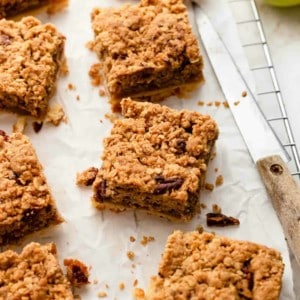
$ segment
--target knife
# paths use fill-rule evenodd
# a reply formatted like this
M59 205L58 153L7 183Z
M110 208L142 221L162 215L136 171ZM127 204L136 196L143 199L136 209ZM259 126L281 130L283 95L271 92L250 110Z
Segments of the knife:
M221 37L216 31L208 18L203 12L197 4L195 7L197 26L204 46L222 90L231 109L233 116L251 155L257 167L282 226L285 236L292 251L299 265L300 265L300 190L289 171L286 163L289 158L277 137L264 116L232 56L228 50ZM234 88L232 84L234 81Z

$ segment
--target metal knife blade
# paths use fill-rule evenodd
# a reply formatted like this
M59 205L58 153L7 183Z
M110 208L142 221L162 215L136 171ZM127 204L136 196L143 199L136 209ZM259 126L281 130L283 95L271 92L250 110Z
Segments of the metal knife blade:
M253 95L234 60L223 41L216 31L208 18L203 12L200 7L196 5L195 9L196 15L196 21L201 38L222 90L231 109L234 118L244 140L261 176L283 228L285 235L298 263L300 264L300 189L292 177L285 163L290 159L274 132L265 118ZM246 91L246 96L242 97L242 93Z

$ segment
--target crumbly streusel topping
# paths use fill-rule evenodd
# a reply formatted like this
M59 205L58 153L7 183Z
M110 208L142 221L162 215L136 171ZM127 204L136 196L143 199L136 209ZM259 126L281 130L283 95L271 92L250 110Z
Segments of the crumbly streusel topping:
M159 267L158 276L151 277L151 282L147 297L148 300L161 299L186 299L197 300L202 299L209 300L234 299L273 300L278 299L281 287L281 282L284 266L280 253L273 249L250 242L234 240L208 233L190 232L184 233L180 231L176 231L169 236L162 260Z
M62 300L60 299L70 300L74 299L71 289L70 284L64 275L59 265L57 258L57 251L55 245L52 243L44 245L41 245L37 243L31 243L23 249L21 255L11 250L0 253L0 299L35 299Z

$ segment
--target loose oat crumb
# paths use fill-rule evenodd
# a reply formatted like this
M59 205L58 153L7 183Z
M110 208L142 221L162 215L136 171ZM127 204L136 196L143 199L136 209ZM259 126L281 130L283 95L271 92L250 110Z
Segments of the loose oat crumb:
M133 283L133 285L134 287L138 285L138 279L135 279Z
M27 120L26 116L22 116L18 117L16 122L15 123L14 125L13 123L13 133L18 133L16 132L24 133L25 129L27 125Z
M205 104L203 101L199 101L198 100L197 105L202 106Z
M135 288L133 292L133 296L135 299L136 300L144 300L145 298L145 293L143 289L139 288Z
M208 101L207 106L212 106L213 104L213 102L209 102Z
M45 121L47 122L51 122L53 125L58 126L63 119L64 121L65 115L65 114L62 106L58 103L54 103L48 110Z
M135 253L132 251L128 251L127 253L127 257L131 260L133 260L135 257Z
M105 286L108 290L109 288L109 286L106 282Z
M91 79L91 82L93 86L98 86L100 85L102 81L102 77L101 76L100 71L102 67L102 64L100 63L95 63L97 64L93 64L90 68L89 73L88 73Z
M93 282L93 284L98 284L98 279L94 279Z
M115 114L106 113L105 116L105 118L109 120L113 123L114 123L114 121L118 120L120 118L119 115Z
M213 214L214 213L220 214L222 212L221 207L216 204L213 204L212 207Z
M80 99L80 95L77 95L76 98L77 101L81 100Z
M222 102L222 103L225 108L229 108L229 105L227 101L226 101Z
M125 288L125 285L122 281L119 285L119 289L122 290L126 289Z
M134 264L132 264L131 267L134 268L137 266Z
M241 95L243 96L241 97L246 97L247 96L247 92L245 91L243 91Z
M200 203L201 208L204 209L207 207L204 203Z
M224 180L223 176L222 175L218 175L220 176L217 176L215 183L216 186L219 186L223 184Z
M214 185L210 183L205 183L204 188L209 191L213 191L214 189Z
M86 285L90 283L88 279L89 275L88 267L83 263L80 261L76 259L64 259L64 266L66 267L67 273L67 277L73 287L80 287Z
M100 298L102 298L107 297L107 293L103 291L100 292L96 295Z
M241 102L239 101L235 101L234 104L236 106Z
M106 93L104 89L102 88L100 88L98 93L100 97L101 96L102 97L106 95Z
M155 240L156 239L152 236L143 236L143 237L140 243L141 243L141 245L145 246L150 242Z
M213 152L211 155L210 160L213 160L216 156L216 152Z
M204 230L203 226L199 224L200 225L197 225L196 229L199 233L203 233L204 231Z
M76 90L76 86L71 83L68 84L68 89L71 90Z
M218 168L216 168L213 170L217 173L218 172Z
M80 173L77 173L76 180L76 184L80 186L88 186L92 185L94 181L96 178L98 171L98 169L94 167L91 167L86 170Z
M221 103L220 101L215 101L215 106L218 107L222 104Z
M136 240L136 239L134 236L130 236L129 240L131 241L129 242L135 242Z

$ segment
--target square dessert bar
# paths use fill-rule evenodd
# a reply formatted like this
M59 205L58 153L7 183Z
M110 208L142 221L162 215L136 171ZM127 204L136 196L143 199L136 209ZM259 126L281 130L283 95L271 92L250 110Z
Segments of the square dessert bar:
M61 65L64 61L64 45L65 39L57 30L53 25L49 24L42 25L40 21L33 17L27 17L18 22L12 21L4 19L0 20L0 108L19 112L31 115L35 117L42 117L46 114L48 106L48 102L55 90L59 71Z
M0 133L0 245L10 244L17 241L24 236L28 234L49 226L58 224L63 221L56 208L54 200L51 194L44 175L43 174L42 167L28 138L20 133L15 133L8 137L2 130Z
M94 9L92 13L92 24L95 36L92 48L103 63L103 73L108 91L110 95L113 108L118 105L118 100L124 97L145 96L160 93L166 90L192 83L203 81L203 61L199 51L198 42L192 31L188 18L187 9L182 0L143 0L137 5L131 5L127 4L119 8Z
M74 299L71 288L71 286L61 269L57 257L57 252L55 244L51 243L43 245L36 243L31 243L26 246L20 254L10 250L0 253L0 299L38 299L59 300L61 299L70 300Z
M199 192L204 183L206 169L216 139L218 135L218 129L216 123L208 116L185 110L177 111L161 105L147 102L135 102L128 98L122 100L121 105L124 119L116 120L112 129L111 135L104 140L103 163L93 184L94 193L93 200L95 207L102 209L106 208L120 210L128 208L137 208L172 220L189 221L199 210Z
M180 231L176 231L169 236L159 268L158 275L151 278L150 285L146 298L147 300L170 299L193 299L214 300L233 299L274 300L279 299L281 288L281 284L284 267L280 253L273 249L257 244L245 241L234 240L209 233L190 232L184 233Z

